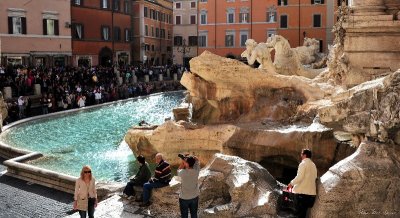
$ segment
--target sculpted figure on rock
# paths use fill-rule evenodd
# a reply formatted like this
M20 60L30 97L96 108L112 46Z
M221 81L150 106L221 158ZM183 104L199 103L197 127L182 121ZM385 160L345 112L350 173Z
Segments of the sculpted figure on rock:
M284 75L294 75L303 76L309 78L315 78L320 72L319 70L309 69L304 69L303 64L313 64L317 59L317 54L319 50L319 43L316 39L306 38L303 46L296 48L291 48L289 42L283 37L279 35L275 35L267 39L266 43L263 42L259 43L252 39L248 39L246 42L246 50L240 56L247 58L248 63L251 65L256 61L260 63L259 69L263 69L269 72L275 72ZM275 50L275 59L272 63L271 52L271 51Z

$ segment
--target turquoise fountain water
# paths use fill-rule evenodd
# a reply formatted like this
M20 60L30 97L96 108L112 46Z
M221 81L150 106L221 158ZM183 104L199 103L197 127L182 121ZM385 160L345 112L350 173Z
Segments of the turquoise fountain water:
M146 121L153 124L161 124L165 118L172 116L171 112L173 108L180 104L184 96L182 92L175 92L173 93L166 93L114 104L96 108L84 110L74 113L45 119L30 121L9 129L4 132L0 135L0 141L15 147L43 153L45 157L31 162L31 164L40 167L75 176L79 176L80 169L84 165L90 165L97 180L102 181L126 181L132 174L137 166L134 156L128 146L123 139L128 129L142 120Z

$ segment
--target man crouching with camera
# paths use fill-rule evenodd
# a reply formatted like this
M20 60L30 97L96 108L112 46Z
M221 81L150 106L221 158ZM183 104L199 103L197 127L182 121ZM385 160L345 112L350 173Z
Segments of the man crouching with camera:
M198 158L195 156L179 154L178 157L180 157L182 160L177 172L178 175L181 179L181 190L179 196L179 202L181 214L181 218L188 218L188 213L190 210L191 218L197 218L198 205L199 199L199 193L198 180L200 169L200 164Z

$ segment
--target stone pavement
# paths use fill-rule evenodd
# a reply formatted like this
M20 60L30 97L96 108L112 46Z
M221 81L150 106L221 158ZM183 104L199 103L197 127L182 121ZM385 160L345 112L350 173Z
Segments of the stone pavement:
M25 181L4 175L6 168L3 164L4 159L0 159L0 218L34 218L65 217L71 213L73 198L72 194L67 194L63 192L54 190L49 188L34 184L28 183Z
M115 195L99 203L95 211L94 217L99 218L150 218L155 217L150 211L145 208L139 207L137 202L131 201L124 199L117 195ZM79 218L79 213L73 213L75 214L65 217L68 218Z

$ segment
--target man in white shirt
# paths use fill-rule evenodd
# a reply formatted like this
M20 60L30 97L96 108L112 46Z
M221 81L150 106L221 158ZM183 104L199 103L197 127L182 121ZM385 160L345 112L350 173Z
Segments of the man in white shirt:
M307 149L303 149L301 153L301 157L302 161L299 165L296 177L288 184L288 188L293 188L293 193L295 193L297 197L297 214L299 218L305 218L307 213L308 208L312 207L314 203L316 194L316 189L317 169L315 165L311 159L312 155L311 150Z

